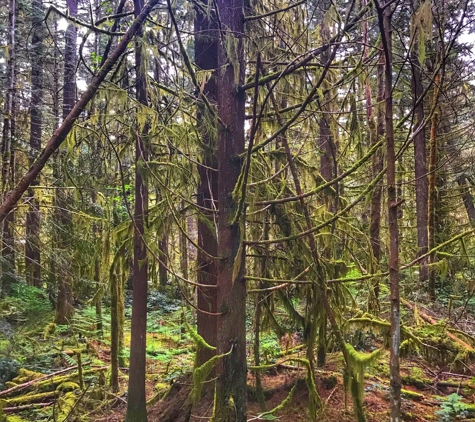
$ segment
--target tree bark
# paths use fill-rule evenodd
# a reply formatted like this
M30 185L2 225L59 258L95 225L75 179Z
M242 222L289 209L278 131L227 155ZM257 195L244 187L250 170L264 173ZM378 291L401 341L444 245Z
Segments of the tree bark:
M221 24L221 37L224 43L220 47L218 53L218 67L220 71L220 78L218 82L218 116L223 124L219 126L218 141L218 249L220 256L217 268L217 295L218 311L222 315L218 318L217 331L217 354L229 354L221 359L216 370L218 375L215 399L216 422L245 422L247 410L246 399L246 380L247 376L246 365L246 286L244 278L245 252L241 243L244 233L241 233L240 222L234 220L238 205L233 193L241 171L242 163L240 156L244 151L245 139L244 127L245 111L245 92L237 87L244 83L245 72L244 53L244 0L216 0ZM226 47L233 44L233 55Z
M390 319L391 327L390 370L390 422L401 422L401 384L399 356L399 349L401 341L400 326L400 304L399 281L399 247L397 191L396 180L396 165L393 117L392 82L392 30L390 1L382 7L380 3L376 2L379 23L386 62L385 71L385 114L387 158L387 175L389 238L389 267L391 311Z
M42 124L42 118L41 103L43 84L43 44L42 40L43 36L43 30L42 21L43 17L42 0L33 0L31 20L32 26L32 32L31 85L30 116L30 141L29 164L31 166L41 150ZM41 285L41 266L40 243L40 205L34 189L29 189L27 201L29 207L26 219L25 267L26 279L28 284L39 288ZM36 180L32 185L32 187L40 184Z
M199 284L214 286L210 288L197 287L197 303L198 307L197 320L198 332L209 345L216 346L217 318L214 314L217 312L216 292L217 272L217 262L211 257L216 257L218 253L215 223L215 212L203 210L198 220L198 271L197 278ZM199 104L197 114L197 122L200 132L203 147L202 154L202 166L197 166L200 177L197 195L197 201L198 205L210 210L217 209L218 185L216 146L216 140L217 122L204 105ZM215 22L216 16L208 16L203 13L203 8L207 3L201 0L199 5L195 5L195 63L201 70L215 70L205 85L203 93L207 98L210 104L215 104L217 100L218 55L219 39L217 26ZM215 351L206 348L197 349L196 365L200 366L215 355Z
M148 221L148 191L146 174L143 168L148 159L148 147L146 139L148 135L148 122L142 129L137 129L135 149L135 196L134 223L133 292L131 334L130 363L126 422L147 422L145 382L145 373L147 303L147 293L148 261L145 240L145 232ZM146 76L147 70L144 66L143 53L141 43L136 40L135 49L136 89L136 100L143 106L148 106ZM134 0L134 15L138 16L143 7L143 0ZM137 32L138 37L142 37L142 27Z
M418 257L427 253L428 249L428 193L427 154L427 150L424 123L424 102L422 101L423 91L423 85L421 67L419 60L418 54L415 50L418 45L418 37L417 33L414 42L414 46L410 54L412 73L412 85L414 96L415 126L414 131L417 132L414 137L415 178L417 236L418 248L417 255ZM421 259L419 266L419 278L421 286L425 286L429 278L428 271L428 257Z
M429 186L428 191L428 202L429 206L428 217L428 228L429 250L432 250L436 245L436 214L438 199L437 184L436 186L437 176L437 152L438 148L437 137L437 131L439 119L439 110L436 104L439 94L440 75L438 73L435 80L433 98L433 103L436 108L433 113L431 121L429 148L429 178L428 182ZM429 272L429 278L427 288L429 296L432 300L436 300L436 293L435 289L436 281L436 272L433 265ZM437 258L435 253L430 254L430 263L435 264Z
M61 261L57 267L58 272L57 277L60 283L58 292L56 312L56 322L60 324L67 324L72 316L74 311L72 304L73 299L72 286L72 279L70 261L67 255L69 249L72 227L72 216L68 209L70 199L67 191L60 186L55 191L55 198L54 202L55 208L54 212L56 221L56 242L59 253L63 255ZM64 61L63 96L63 101L62 118L65 120L73 108L76 101L76 76L77 54L76 50L77 42L77 28L73 24L69 24L66 30L65 38ZM56 178L62 186L65 181L65 176L60 168L61 164L66 166L65 159L65 154L60 153L56 158ZM67 8L70 16L75 17L78 11L78 0L67 0Z
M6 82L5 88L6 94L3 117L3 132L1 149L2 159L2 197L14 184L14 156L13 143L15 135L15 118L16 64L16 49L15 40L16 18L16 0L9 0L8 27L8 38ZM14 213L11 213L3 223L2 238L3 245L1 249L2 261L2 295L8 295L15 280L14 222L15 223Z

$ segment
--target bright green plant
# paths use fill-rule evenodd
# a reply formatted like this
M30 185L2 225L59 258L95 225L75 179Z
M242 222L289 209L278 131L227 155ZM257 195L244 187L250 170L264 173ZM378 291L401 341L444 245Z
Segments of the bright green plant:
M441 408L435 413L438 417L438 422L448 422L452 421L456 419L465 419L469 417L471 413L475 410L472 405L467 404L462 402L462 397L455 393L453 393L445 398L441 403Z

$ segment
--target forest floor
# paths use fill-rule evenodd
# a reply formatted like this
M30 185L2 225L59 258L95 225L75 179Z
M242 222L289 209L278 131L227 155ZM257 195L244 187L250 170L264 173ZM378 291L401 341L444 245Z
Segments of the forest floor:
M113 395L108 385L110 373L110 343L108 317L104 317L104 338L94 335L95 317L93 308L78 309L69 327L52 325L52 314L40 309L39 314L27 315L28 305L23 312L19 302L0 303L0 385L0 404L8 422L64 420L71 422L123 422L125 413L128 372L127 365L121 368L119 393ZM445 421L475 420L475 320L465 308L453 308L449 316L445 306L416 307L408 302L403 305L403 340L417 340L418 345L406 348L401 364L403 421ZM195 351L194 342L184 326L183 318L193 322L193 314L180 309L177 302L163 302L161 297L159 306L150 306L147 328L147 391L149 422L206 421L212 412L211 399L204 399L201 406L192 406L188 399L192 386L191 374ZM274 365L261 374L265 406L257 400L255 373L250 372L248 378L248 421L275 420L292 422L309 421L309 392L306 381L307 369L299 360L306 357L298 336L280 339L270 332L261 332L261 363ZM381 354L364 369L364 410L367 422L381 422L389 420L389 356L385 321L360 313L347 318L346 340L360 353L368 353L380 348ZM351 393L345 393L343 378L343 362L341 352L328 353L325 366L316 369L313 375L322 406L317 416L318 421L339 422L355 421ZM127 318L124 336L124 356L128 356L130 334ZM77 368L79 357L82 365L82 387ZM277 411L263 416L264 409L269 411L278 407ZM252 361L252 346L248 347L250 365Z

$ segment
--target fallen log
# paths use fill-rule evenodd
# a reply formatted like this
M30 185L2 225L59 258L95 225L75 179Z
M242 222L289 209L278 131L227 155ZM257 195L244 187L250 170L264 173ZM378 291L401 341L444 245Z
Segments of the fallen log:
M6 405L9 407L20 405L29 404L42 401L45 399L52 399L57 398L59 392L53 391L49 392L23 395L6 400Z
M456 343L463 347L468 351L475 354L475 349L470 345L453 334L447 329L447 336ZM433 325L435 325L439 322L436 319L424 313L418 309L417 311L419 315L424 321ZM415 310L415 305L401 298L401 302L407 307L413 311Z
M64 369L44 376L15 386L8 389L0 392L0 397L7 396L14 392L17 392L27 388L37 383L48 379L53 377L57 375L63 374L78 368L78 365L75 365ZM83 366L89 364L90 364L90 360L89 362L83 363Z
M26 410L28 410L50 406L54 404L54 402L48 402L44 403L34 403L18 406L10 407L6 407L1 410L6 413L11 413L20 412Z

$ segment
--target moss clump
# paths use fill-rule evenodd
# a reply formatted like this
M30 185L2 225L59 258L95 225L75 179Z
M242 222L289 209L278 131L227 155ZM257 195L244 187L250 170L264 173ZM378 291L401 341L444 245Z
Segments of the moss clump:
M53 322L52 322L46 326L43 333L44 340L46 340L52 336L56 331L56 324Z
M8 407L11 407L19 405L32 403L39 402L46 398L50 398L56 394L51 392L46 392L44 393L32 393L18 396L7 400L7 403Z
M402 376L402 380L403 384L413 386L420 390L423 390L427 388L427 386L432 384L432 380L426 377L424 372L421 368L415 367L411 367L409 370L409 375Z
M59 411L57 419L57 421L63 421L67 418L68 418L70 414L73 410L76 402L76 397L75 393L71 392L68 392L58 400L58 407Z
M403 397L410 400L420 402L418 401L422 401L424 398L425 397L421 394L410 390L402 389L401 388L401 393Z
M74 382L70 381L65 381L58 385L56 389L56 392L61 392L66 393L64 392L74 391L80 388L78 384Z
M346 371L344 378L345 391L350 391L352 395L355 415L358 422L365 422L365 417L363 407L364 377L364 373L365 369L376 364L381 353L380 349L374 351L370 353L364 353L356 351L350 344L346 343L345 346L349 361L349 366Z
M10 415L12 416L7 416L5 420L7 421L5 422L28 422L27 420L20 417L21 416L14 415ZM0 420L1 422L1 418Z
M12 381L15 385L20 384L34 380L44 376L44 374L37 372L31 371L24 368L20 368L18 374L19 375L12 380Z

